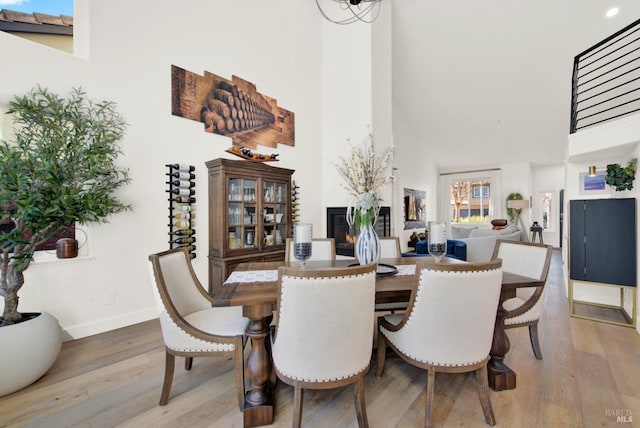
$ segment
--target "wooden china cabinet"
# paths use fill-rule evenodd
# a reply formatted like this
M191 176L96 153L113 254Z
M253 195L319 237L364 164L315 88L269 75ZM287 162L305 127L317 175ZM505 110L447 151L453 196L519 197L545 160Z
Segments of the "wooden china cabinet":
M209 195L209 293L218 289L238 264L247 262L284 260L286 238L291 236L292 231L291 214L291 176L295 171L271 166L266 163L243 160L216 159L207 162Z

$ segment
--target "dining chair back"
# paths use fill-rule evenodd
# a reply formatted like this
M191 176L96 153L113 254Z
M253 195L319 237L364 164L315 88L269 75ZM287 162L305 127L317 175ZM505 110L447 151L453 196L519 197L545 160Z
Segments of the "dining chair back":
M319 260L329 260L333 261L336 259L335 242L335 238L312 238L312 254L308 261ZM294 254L294 243L293 238L286 238L285 261L292 261L296 260Z
M427 260L420 260L416 266L417 283L412 292L408 309L404 315L389 315L380 320L378 339L377 364L377 376L383 376L387 345L408 363L427 370L425 426L431 427L435 376L435 372L475 372L476 383L485 419L488 424L495 425L495 419L490 402L486 368L492 343L494 326L502 282L502 268L499 260L484 263L454 264L435 264Z
M399 238L397 237L379 237L380 247L380 259L391 258L398 258L402 256Z
M504 271L538 279L544 282L542 286L536 287L524 287L516 289L516 297L503 301L503 308L508 312L505 318L505 328L528 326L531 345L536 358L542 360L542 355L539 341L538 324L543 308L543 295L552 257L552 246L548 245L526 242L497 240L492 259L502 259Z
M183 247L149 255L149 272L154 291L166 353L164 381L159 405L167 405L174 373L175 356L185 356L185 370L191 370L193 357L208 356L232 357L234 363L237 397L240 410L244 408L244 361L243 352L245 341L244 336L249 320L242 316L242 307L212 307L212 299L204 290L193 269L189 252Z
M398 237L379 237L380 247L380 259L394 259L402 257L400 242ZM385 302L375 304L375 310L378 316L382 316L389 312L394 312L404 310L407 308L408 302Z
M275 371L279 379L294 387L294 413L292 426L301 427L303 395L304 389L329 389L354 383L354 397L357 417L360 428L368 426L364 393L364 376L370 364L372 349L373 310L375 299L376 264L360 266L320 269L280 267L278 275L278 292L277 307L279 315L271 343L272 354Z

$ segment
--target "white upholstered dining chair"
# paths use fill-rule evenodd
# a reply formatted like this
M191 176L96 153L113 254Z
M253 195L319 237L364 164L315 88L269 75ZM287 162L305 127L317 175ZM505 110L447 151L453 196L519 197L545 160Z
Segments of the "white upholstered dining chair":
M190 370L194 357L215 356L231 357L234 361L235 378L238 404L241 412L244 406L244 361L243 352L245 341L244 334L249 322L242 314L242 307L211 307L212 300L198 280L192 267L190 254L184 247L149 255L149 271L154 291L166 353L164 380L159 405L167 405L173 378L175 363L175 356L185 356L185 370Z
M368 427L364 390L364 377L369 367L372 351L373 310L375 298L376 264L354 267L322 269L280 267L278 277L278 292L277 307L279 314L271 344L274 367L277 376L285 383L294 386L294 410L292 427L302 426L303 389L330 389L354 383L354 396L357 418L360 427Z
M306 261L320 260L324 261L325 260L335 261L336 257L335 244L335 238L312 238L312 256ZM292 238L286 238L285 261L292 261L296 260L294 256L294 243Z
M455 264L430 264L425 259L417 262L417 284L412 293L408 309L404 315L388 315L380 321L378 337L377 366L376 376L383 376L387 345L407 363L427 370L426 393L425 426L432 427L435 372L474 372L479 396L486 423L496 425L488 390L487 364L492 343L495 320L501 290L502 272L500 260L483 263Z
M402 256L399 238L397 237L379 237L380 247L380 259L391 258L398 258Z
M528 326L531 345L535 356L539 360L543 359L539 342L538 324L543 307L543 295L551 261L552 251L553 246L526 242L497 240L492 259L501 258L503 265L503 270L520 275L538 279L544 282L542 286L536 287L527 287L517 288L516 297L504 301L502 306L508 312L505 318L505 329Z

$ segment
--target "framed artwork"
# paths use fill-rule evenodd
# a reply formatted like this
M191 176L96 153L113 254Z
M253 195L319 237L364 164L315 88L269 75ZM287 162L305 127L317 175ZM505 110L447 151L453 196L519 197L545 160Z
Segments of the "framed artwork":
M426 192L418 190L405 188L404 191L404 229L406 230L426 227Z
M588 173L584 172L579 174L580 185L579 183L580 190L580 194L586 195L587 194L610 194L610 189L608 189L605 180L606 172L599 172L594 176L590 176Z

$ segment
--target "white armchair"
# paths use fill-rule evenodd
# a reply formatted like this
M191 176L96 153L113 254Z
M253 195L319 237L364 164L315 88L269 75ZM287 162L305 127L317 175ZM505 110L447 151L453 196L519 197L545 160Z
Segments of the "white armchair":
M375 298L376 264L362 266L327 269L279 268L277 308L279 315L271 345L274 367L279 380L294 387L294 411L292 427L301 427L304 389L330 389L354 383L354 397L359 427L368 427L364 393L364 376L369 367L372 350L373 311Z
M242 316L242 307L211 307L211 297L205 293L192 268L190 255L184 247L149 255L149 271L154 290L166 352L165 374L159 405L167 405L174 373L175 356L185 356L185 370L191 370L193 357L208 356L217 356L232 357L235 362L234 366L238 404L241 412L244 406L244 363L243 352L245 341L244 334L250 320Z
M538 324L543 306L543 295L550 265L553 246L533 243L497 240L492 259L502 259L503 265L503 270L520 275L539 279L545 282L542 286L533 288L525 287L516 289L516 297L503 301L503 307L508 313L505 319L505 329L525 326L529 327L530 342L535 356L538 360L542 359L538 333Z
M465 372L474 371L480 400L486 423L496 425L488 390L487 368L502 280L501 261L497 261L473 264L429 264L425 261L419 261L416 268L419 275L417 286L413 289L408 309L404 315L389 315L380 321L378 339L377 364L377 376L383 375L387 344L404 360L427 371L425 422L425 427L431 427L435 376L436 372Z

